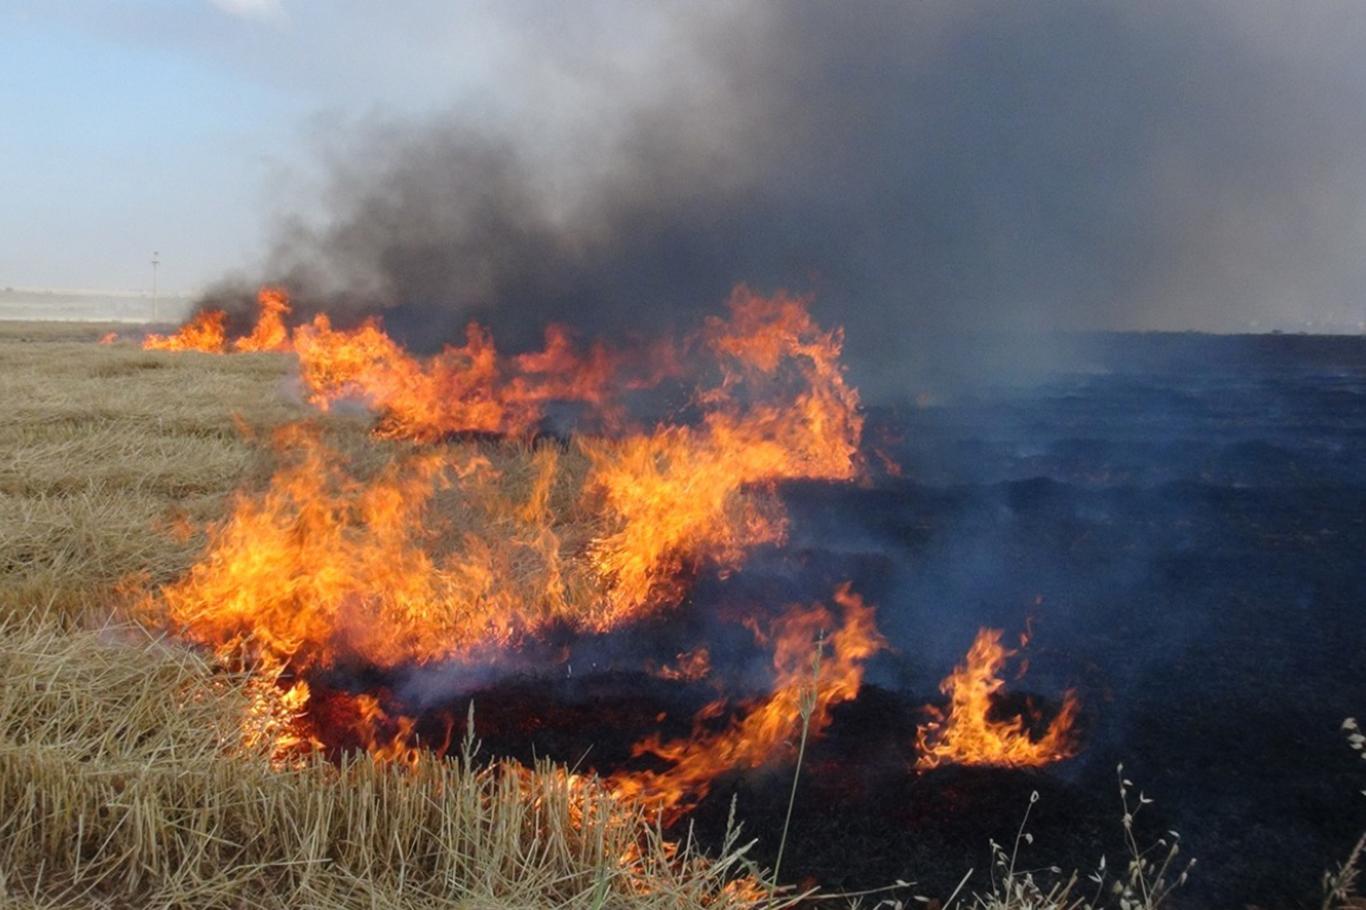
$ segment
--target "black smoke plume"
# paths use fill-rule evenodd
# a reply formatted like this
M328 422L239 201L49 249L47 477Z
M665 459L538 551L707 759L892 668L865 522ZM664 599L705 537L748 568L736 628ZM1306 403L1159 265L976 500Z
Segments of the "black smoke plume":
M1242 2L897 2L662 6L667 50L643 78L576 48L552 24L526 25L525 52L552 60L597 104L570 129L542 131L495 124L463 105L420 119L382 116L342 128L330 147L321 217L283 216L261 278L289 284L305 310L380 314L405 342L428 350L456 337L470 318L489 322L503 345L532 345L548 320L568 322L588 333L628 333L694 323L697 311L714 312L735 282L812 292L822 318L847 325L851 357L878 373L934 350L924 339L973 331L1269 327L1331 310L1352 323L1361 318L1366 69L1351 52L1366 26L1349 4L1317 3L1289 8ZM600 3L576 10L606 27L622 9ZM247 290L227 284L208 295L217 304ZM504 15L539 23L534 9L513 4Z

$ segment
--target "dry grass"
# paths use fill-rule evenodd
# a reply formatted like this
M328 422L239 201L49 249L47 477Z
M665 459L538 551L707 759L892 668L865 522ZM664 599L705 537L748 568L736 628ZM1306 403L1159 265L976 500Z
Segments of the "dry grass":
M724 887L738 854L719 864L672 856L649 825L590 784L545 765L531 772L509 767L475 768L470 748L462 760L423 763L412 770L374 764L364 756L338 766L316 761L284 770L242 746L238 722L247 705L240 687L185 650L143 637L130 628L75 632L38 617L12 617L0 627L0 670L9 682L0 699L0 886L11 899L29 897L35 905L171 907L480 907L685 907L726 905Z
M221 357L145 353L129 345L94 346L92 334L22 325L0 328L0 573L0 844L0 905L20 907L586 907L676 908L763 904L726 886L740 871L743 852L734 845L708 861L665 843L659 832L591 784L555 768L476 767L471 756L404 769L357 759L339 767L318 761L283 770L242 742L247 686L192 651L113 618L116 585L132 574L167 580L186 570L203 541L168 532L176 515L199 523L222 515L232 490L267 482L270 452L243 435L244 426L260 432L308 414L291 391L289 359L273 355ZM388 457L384 447L368 439L365 420L340 414L323 421L329 445L355 453L362 466ZM533 469L534 454L523 448L501 453L513 479Z

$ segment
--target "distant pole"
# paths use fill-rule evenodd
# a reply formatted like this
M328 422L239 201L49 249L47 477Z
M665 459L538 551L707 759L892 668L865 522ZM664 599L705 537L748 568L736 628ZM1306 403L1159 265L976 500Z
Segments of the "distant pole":
M153 323L158 322L157 274L159 263L159 254L155 250L152 255L151 265L152 267L152 309Z

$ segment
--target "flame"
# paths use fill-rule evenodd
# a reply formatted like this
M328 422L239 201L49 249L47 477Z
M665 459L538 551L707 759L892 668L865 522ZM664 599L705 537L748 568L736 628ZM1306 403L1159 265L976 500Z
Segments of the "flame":
M783 542L786 532L785 514L771 496L760 495L779 481L800 478L851 480L858 470L857 455L862 426L857 392L846 383L839 360L843 336L822 330L811 319L802 300L781 294L766 299L740 286L730 298L731 320L708 320L708 347L721 358L723 382L698 396L706 410L700 427L665 426L617 440L583 439L579 444L594 465L588 485L602 496L611 531L593 542L591 557L599 574L608 580L615 611L630 610L636 604L677 599L687 570L702 561L733 569L752 547Z
M291 349L289 330L285 327L284 319L290 312L288 296L281 287L263 287L258 292L258 319L251 333L234 341L232 345L234 350L243 352L286 351Z
M119 336L117 332L111 331L102 335L98 340L98 344L103 345L111 345L118 341Z
M560 455L551 447L535 450L530 460L535 477L528 500L518 501L486 458L472 451L415 453L387 464L375 477L361 478L306 425L290 425L277 433L273 442L286 459L262 495L237 494L227 521L210 529L208 550L183 578L166 586L147 604L189 637L230 656L244 649L286 661L297 671L332 664L341 656L381 667L460 656L480 647L502 647L553 622L594 625L600 611L568 604L548 499ZM443 527L443 516L458 516L466 528ZM437 495L444 496L441 515L432 506Z
M411 356L372 319L352 330L335 329L325 314L295 331L294 348L300 359L301 375L312 403L325 411L342 399L358 399L383 415L380 435L429 441L454 433L469 431L521 436L534 430L550 401L579 402L605 426L614 427L623 419L615 397L617 389L650 387L681 370L669 344L659 343L647 347L648 356L626 357L596 343L583 352L575 346L567 329L553 325L546 329L544 349L507 358L500 355L489 332L474 322L467 327L465 343L425 359Z
M530 430L540 415L536 404L512 393L501 379L497 352L490 334L475 324L469 325L464 346L448 346L439 355L424 361L410 355L372 320L352 331L333 329L326 315L318 315L311 325L296 330L295 349L299 356L301 375L311 402L324 411L341 399L358 399L385 416L381 435L431 441L447 433L470 431L521 435Z
M725 706L714 702L694 718L695 733L687 739L664 743L655 735L634 746L635 755L651 755L670 764L664 771L619 771L607 780L617 796L642 802L672 821L704 799L716 777L729 771L756 768L791 752L803 723L803 711L809 714L809 735L818 736L829 726L833 706L856 697L861 686L864 661L886 646L874 623L874 608L866 603L845 583L838 588L833 599L841 609L840 620L823 604L790 607L775 623L773 631L775 683L772 692L720 732L707 732L701 725Z
M282 767L297 763L310 753L322 748L323 744L306 719L305 712L311 697L310 687L305 680L284 681L285 665L277 660L266 657L252 667L246 682L247 707L241 725L243 746L249 750L259 750L270 756L274 766Z
M226 315L223 311L206 309L199 312L176 332L170 335L149 334L143 339L142 347L147 350L180 351L197 351L209 353L222 353L226 343Z
M985 765L1014 767L1041 766L1074 756L1077 749L1074 727L1080 703L1071 689L1065 693L1059 710L1038 738L1031 736L1025 719L1019 716L996 719L992 717L995 698L1005 685L1001 672L1009 658L1018 653L1002 646L1000 629L981 628L964 661L941 684L941 691L950 698L947 714L931 707L935 720L918 731L919 758L916 767L924 769L946 764Z
M250 334L226 343L223 314L205 310L173 336L148 345L172 350L293 351L311 401L323 411L345 398L359 398L379 413L378 434L415 440L377 469L354 463L328 445L320 428L304 423L286 426L271 437L280 462L264 491L239 491L224 520L208 528L206 551L184 576L143 597L140 609L239 668L257 668L251 735L281 761L320 745L314 712L380 760L410 763L416 754L414 719L391 713L373 695L329 696L319 708L305 680L310 671L346 662L380 669L501 654L551 630L610 631L682 602L690 576L701 570L734 571L754 547L783 541L787 522L775 485L798 477L848 481L858 475L862 414L840 363L842 334L816 325L802 297L759 295L741 286L731 296L727 316L710 318L696 339L696 420L629 431L615 395L622 388L654 384L680 370L672 343L647 347L644 361L594 345L582 349L562 328L549 328L542 351L506 358L486 330L471 324L464 342L429 358L413 357L372 321L351 329L334 328L324 314L290 331L288 298L276 288L262 289L258 322ZM808 708L817 735L829 724L829 707L858 693L863 659L882 646L868 608L844 586L835 596L843 621L822 605L794 608L770 629L777 680L773 692L728 728L681 744L646 741L637 750L672 764L670 770L616 780L617 789L673 813L705 796L711 777L732 766L755 767L780 754ZM580 435L570 445L439 441L456 431L481 431L526 438L552 400L586 404L601 435ZM708 673L708 651L700 647L661 673L697 680ZM810 659L821 631L831 631L831 653L813 678Z
M246 641L303 668L343 653L381 667L458 656L477 646L504 646L555 621L602 632L680 599L685 573L706 563L729 569L753 546L781 540L786 522L771 487L779 480L800 477L852 478L862 423L856 395L839 370L839 334L820 331L795 297L762 298L741 288L731 302L732 321L710 321L711 348L724 356L722 383L698 394L709 408L700 427L668 425L618 440L581 438L576 442L589 467L578 479L577 508L589 510L600 533L588 540L562 541L550 500L560 460L557 448L542 445L533 455L534 476L526 500L512 503L487 459L461 450L428 449L394 461L374 479L358 480L307 426L287 427L275 436L276 448L293 461L280 467L264 496L238 495L226 523L211 531L209 550L184 578L163 588L160 599L168 619L208 645ZM356 363L412 364L413 360L373 324L332 339L324 316L294 334L305 377L323 365L346 372ZM479 530L467 530L442 555L430 551L433 495L454 485L464 495L442 507L475 517ZM483 330L473 329L459 356L467 389L496 389L495 354ZM491 425L509 426L507 404L482 393L454 393L472 416L463 425L479 425L478 408L487 406ZM430 423L423 409L389 411L401 427L446 428L452 403ZM540 370L572 358L552 333L545 352L522 363L525 370ZM310 346L317 342L339 357L314 359ZM368 388L412 388L400 378ZM450 390L452 372L438 384Z

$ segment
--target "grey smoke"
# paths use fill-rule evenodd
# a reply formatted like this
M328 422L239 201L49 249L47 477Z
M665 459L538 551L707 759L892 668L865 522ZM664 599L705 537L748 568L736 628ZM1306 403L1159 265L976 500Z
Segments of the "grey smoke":
M625 15L627 7L596 3L557 14L574 22L545 21L546 7L513 4L505 14L523 27L525 52L571 73L585 113L566 128L537 131L464 103L428 117L379 116L340 128L327 156L322 215L282 217L264 276L290 283L306 308L349 314L378 312L408 342L427 349L457 337L468 318L486 320L512 347L534 344L546 320L569 321L588 333L645 331L715 311L735 282L813 292L820 316L846 324L851 357L875 368L896 365L928 347L922 339L966 331L1270 327L1330 313L1347 325L1364 318L1366 160L1366 13L1349 2L1277 6L1254 2L902 2L666 5L657 63L618 70L600 43L577 43ZM629 48L630 27L612 41Z

